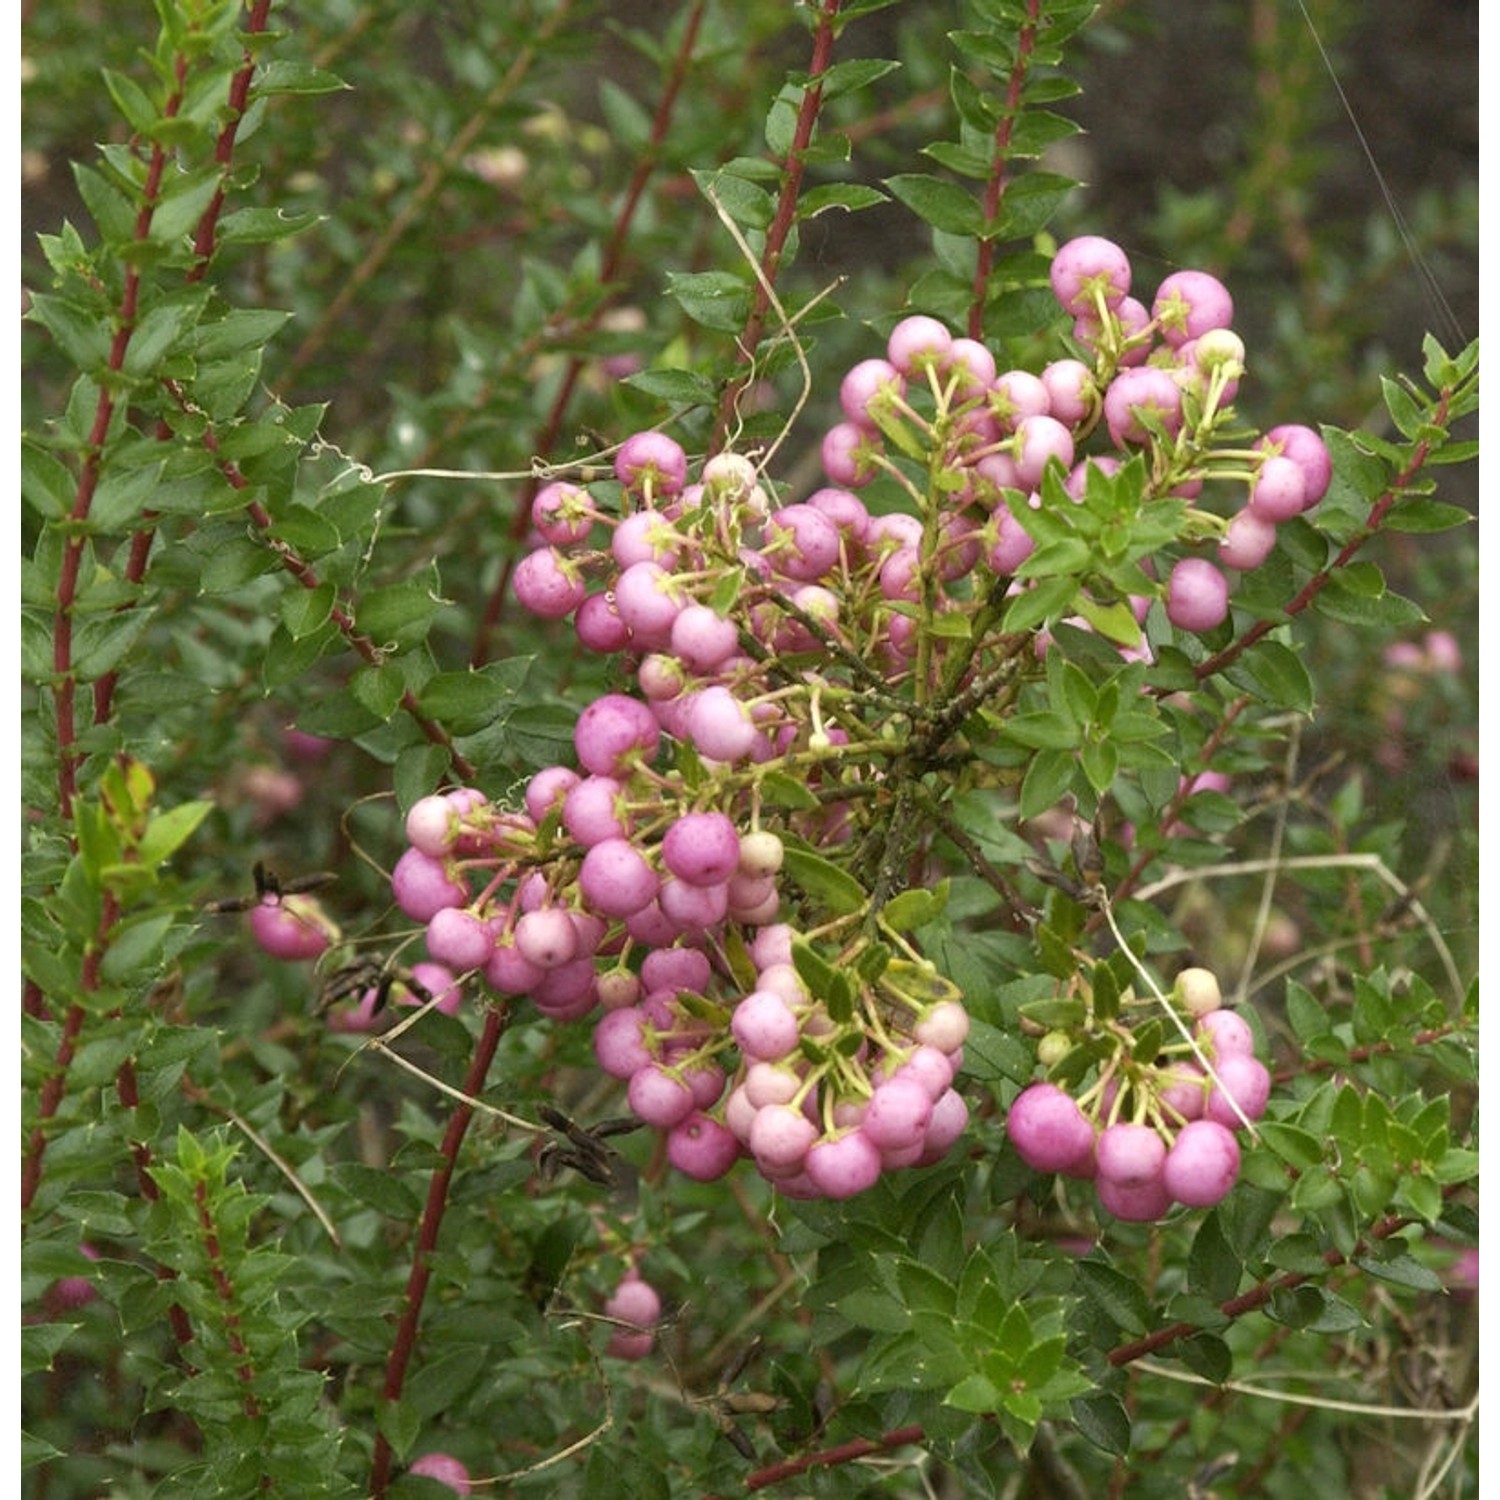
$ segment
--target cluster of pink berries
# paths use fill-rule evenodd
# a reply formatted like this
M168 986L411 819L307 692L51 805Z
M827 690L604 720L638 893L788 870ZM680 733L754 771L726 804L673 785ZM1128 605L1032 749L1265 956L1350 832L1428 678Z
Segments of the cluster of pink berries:
M391 888L401 912L422 926L437 994L470 975L562 1022L602 1012L594 1027L595 1056L642 1120L667 1132L669 1160L688 1175L711 1180L745 1157L786 1193L844 1197L870 1186L883 1171L938 1160L966 1126L967 1110L954 1086L969 1022L959 997L888 914L932 883L931 828L911 798L942 806L991 694L1007 701L1040 670L1043 630L1005 630L1006 602L1033 586L1027 569L1044 509L1093 505L1099 480L1134 462L1144 471L1135 567L1081 581L1078 607L1127 653L1144 649L1139 626L1155 598L1178 630L1211 630L1226 618L1229 583L1203 547L1235 570L1258 565L1278 526L1319 500L1330 481L1328 452L1311 428L1280 427L1253 442L1231 428L1243 356L1227 291L1209 275L1187 271L1166 278L1148 309L1130 298L1130 265L1118 247L1090 236L1059 249L1051 276L1079 352L1033 372L999 369L990 349L921 314L899 321L881 358L858 362L840 382L841 419L822 440L825 487L788 501L744 454L721 450L697 466L666 433L637 431L616 450L611 480L547 482L532 503L533 541L512 575L516 599L544 621L569 620L582 647L611 659L617 684L585 706L574 728L574 762L538 770L516 808L499 808L474 786L424 796L409 811ZM252 918L303 957L336 940L290 896L277 897ZM1194 504L1207 485L1240 484L1246 498L1233 519ZM1161 1093L1134 1078L1135 1102L1150 1113Z
M499 811L470 788L434 795L414 803L405 822L410 845L392 871L392 891L402 912L425 925L425 945L435 961L458 973L476 973L500 995L525 996L545 1015L566 1022L600 1010L592 1037L602 1071L624 1083L630 1109L664 1133L672 1165L700 1181L721 1177L744 1155L787 1193L844 1197L871 1185L882 1170L938 1159L968 1122L966 1106L952 1086L968 1024L963 1007L948 994L915 996L898 984L899 963L872 980L865 1004L840 1018L812 993L797 961L798 932L778 919L784 841L767 827L742 830L726 810L682 806L694 800L674 775L656 767L659 732L643 702L605 694L580 716L575 740L582 771L548 766L528 782L525 813ZM753 804L755 782L730 776L705 785L729 805Z
M1248 444L1220 438L1233 425L1231 407L1244 367L1244 344L1231 328L1234 306L1228 290L1212 274L1190 269L1171 273L1158 285L1149 308L1131 295L1132 268L1122 249L1104 238L1084 235L1060 247L1051 265L1051 285L1062 307L1074 317L1074 338L1096 356L1094 399L1057 414L1073 419L1074 440L1086 435L1102 419L1114 452L1089 461L1117 465L1118 455L1145 450L1149 455L1148 493L1197 501L1209 480L1231 481L1243 486L1243 499L1227 522L1209 512L1189 511L1181 540L1217 540L1217 562L1194 552L1172 566L1166 592L1166 612L1173 625L1194 632L1212 629L1227 617L1230 586L1223 569L1239 574L1261 566L1274 548L1278 526L1315 506L1333 477L1330 453L1319 434L1302 424L1278 425Z
M1254 1035L1247 1021L1223 1006L1217 979L1207 970L1192 967L1179 974L1170 999L1191 1027L1192 1043L1170 1044L1158 1058L1143 1062L1133 1056L1131 1032L1122 1027L1109 1034L1116 1046L1079 1097L1050 1080L1030 1083L1012 1103L1006 1119L1007 1134L1022 1160L1036 1170L1092 1181L1101 1206L1121 1220L1150 1222L1161 1218L1175 1203L1199 1209L1219 1203L1233 1187L1241 1165L1237 1132L1262 1117L1272 1085L1268 1069L1254 1056ZM1072 1050L1076 1039L1064 1032L1045 1036L1038 1050L1044 1063L1056 1064Z

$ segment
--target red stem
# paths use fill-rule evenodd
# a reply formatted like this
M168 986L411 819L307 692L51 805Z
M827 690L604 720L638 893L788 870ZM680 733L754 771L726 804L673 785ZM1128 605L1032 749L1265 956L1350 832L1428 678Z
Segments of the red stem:
M798 111L792 142L784 161L781 186L774 217L767 231L749 314L738 344L738 363L744 372L728 383L721 398L714 429L713 452L721 445L737 404L747 384L770 307L770 289L774 287L786 241L795 222L796 209L804 170L802 154L811 142L822 100L822 77L831 63L840 0L824 0L813 44L806 85Z
M435 1250L452 1180L457 1168L459 1152L475 1111L470 1103L460 1103L450 1119L439 1151L443 1161L433 1175L419 1228L412 1266L407 1285L405 1304L388 1360L382 1395L387 1403L400 1400L408 1367L414 1354L422 1307L431 1273L429 1258ZM465 1095L474 1098L482 1091L497 1048L508 1022L508 1011L500 1006L489 1010L462 1088ZM384 1433L377 1433L372 1461L371 1500L383 1500L389 1486L392 1451Z
M1040 0L1029 0L1027 21L1018 32L1016 55L1008 82L1005 109L994 133L994 154L991 174L987 183L983 207L987 233L979 239L967 331L969 338L982 339L987 285L994 262L995 242L992 231L998 219L1007 181L1008 153L1015 122L1020 112L1021 97L1039 24Z

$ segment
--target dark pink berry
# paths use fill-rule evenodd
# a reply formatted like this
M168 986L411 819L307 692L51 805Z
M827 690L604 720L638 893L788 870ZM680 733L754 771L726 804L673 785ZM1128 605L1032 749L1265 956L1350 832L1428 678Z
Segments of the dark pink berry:
M667 1156L672 1165L687 1176L699 1181L713 1181L725 1175L744 1153L741 1143L731 1129L698 1110L670 1129L667 1138Z

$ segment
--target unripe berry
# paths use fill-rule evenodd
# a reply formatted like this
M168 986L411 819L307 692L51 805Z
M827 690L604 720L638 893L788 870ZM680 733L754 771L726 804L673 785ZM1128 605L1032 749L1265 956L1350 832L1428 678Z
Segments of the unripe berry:
M1179 972L1174 982L1173 997L1182 1008L1195 1017L1201 1017L1211 1012L1219 1010L1222 1004L1222 995L1218 981L1212 971L1199 967L1188 967Z

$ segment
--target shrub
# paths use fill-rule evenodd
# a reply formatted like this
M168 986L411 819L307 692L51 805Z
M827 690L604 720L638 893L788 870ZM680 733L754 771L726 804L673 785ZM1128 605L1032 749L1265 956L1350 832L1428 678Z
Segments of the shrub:
M1080 191L1078 115L1112 48L1160 64L1182 43L1077 0L681 5L665 17L576 1L458 8L166 1L85 31L54 7L26 17L28 142L71 162L77 197L27 262L23 453L23 1481L26 1495L734 1494L791 1481L819 1494L1476 1493L1478 1183L1471 476L1479 358L1446 311L1392 361L1356 312L1398 229L1416 278L1473 246L1466 184L1433 190L1410 225L1376 204L1364 243L1306 209L1325 82L1312 18L1261 59L1233 182Z

